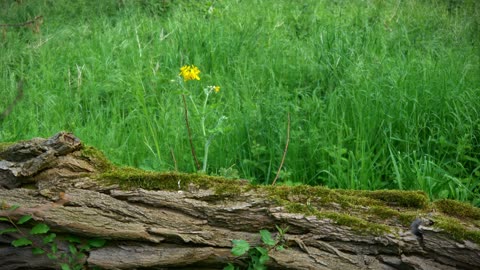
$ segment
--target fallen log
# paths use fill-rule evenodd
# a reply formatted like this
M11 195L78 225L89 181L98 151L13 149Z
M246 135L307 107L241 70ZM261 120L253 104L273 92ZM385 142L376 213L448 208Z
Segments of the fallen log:
M333 190L318 186L258 186L249 184L247 180L235 180L198 174L166 173L152 172L114 166L98 150L84 145L71 133L61 132L47 139L37 138L31 140L0 146L0 217L8 217L14 222L26 215L32 216L32 222L46 224L58 236L58 255L71 252L69 245L61 242L71 236L81 239L105 239L107 244L85 251L85 256L79 256L77 263L88 269L222 269L229 263L246 267L245 257L234 257L231 252L233 239L247 240L252 247L262 244L258 230L266 229L278 236L276 227L289 229L281 236L284 250L270 249L266 266L271 269L476 269L480 263L480 209L448 199L431 203L424 193L415 191L367 191ZM22 235L18 232L0 234L0 264L3 269L60 269L59 261L32 253L32 247L14 247L9 243ZM0 225L0 231L13 227L11 223L3 221ZM18 225L20 230L29 230L27 223ZM12 210L13 205L20 206Z

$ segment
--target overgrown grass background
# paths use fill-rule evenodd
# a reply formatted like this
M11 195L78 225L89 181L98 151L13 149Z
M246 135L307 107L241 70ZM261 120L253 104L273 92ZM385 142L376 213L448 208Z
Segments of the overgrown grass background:
M210 150L208 173L252 179L258 183L271 183L280 164L286 139L287 113L291 114L291 138L280 181L289 184L300 183L350 189L422 189L433 198L453 198L479 205L480 170L480 3L475 0L358 0L354 1L308 0L299 1L257 0L190 1L116 0L92 1L42 0L0 1L0 23L18 23L43 14L44 20L40 35L24 28L8 28L0 42L0 112L15 99L17 81L24 80L24 96L0 126L0 141L14 141L39 136L48 137L60 130L70 130L86 143L102 149L115 163L156 170L174 170L173 153L179 170L190 172L195 170L189 147L179 86L176 82L180 66L192 63L201 69L201 81L188 83L193 95L200 95L204 85L221 85L221 92L213 97L219 111L227 116L230 129L214 140ZM203 155L198 122L191 120L198 157Z

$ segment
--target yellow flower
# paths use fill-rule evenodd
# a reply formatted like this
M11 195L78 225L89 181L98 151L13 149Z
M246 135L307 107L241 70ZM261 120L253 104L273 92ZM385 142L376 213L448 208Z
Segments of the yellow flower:
M214 90L216 94L217 93L220 91L220 86L214 86Z
M186 65L180 68L180 75L183 77L184 81L193 80L200 80L200 79L199 75L200 71L196 66L192 65L188 66L189 65Z

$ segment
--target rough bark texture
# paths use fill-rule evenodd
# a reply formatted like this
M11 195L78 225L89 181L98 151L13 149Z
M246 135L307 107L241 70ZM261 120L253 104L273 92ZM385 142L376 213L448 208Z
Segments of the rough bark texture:
M287 248L281 251L271 250L268 269L477 269L480 264L480 250L477 239L467 240L472 235L478 235L479 218L457 219L435 211L434 204L404 203L400 200L389 200L380 193L337 191L311 187L253 187L244 181L220 179L204 176L168 173L163 175L150 173L134 175L130 172L127 177L112 173L119 169L108 164L87 148L74 135L62 132L48 139L32 139L0 149L0 201L3 205L0 216L7 216L15 220L24 215L32 215L35 222L45 223L60 236L73 235L85 238L102 238L108 241L104 247L91 250L81 262L88 268L119 269L149 268L154 269L222 269L229 261L241 266L244 261L231 255L232 239L245 239L253 246L261 244L258 230L265 229L275 232L275 225L289 228L284 238ZM41 255L32 255L30 248L14 248L9 244L19 234L1 234L0 239L0 269L59 269L58 262ZM455 230L451 232L438 227L444 220L457 220L470 234L463 234ZM156 181L174 182L164 189L145 188ZM136 183L147 182L143 188L125 185L125 180ZM416 216L422 215L424 219L410 227ZM7 222L0 222L0 230L12 227ZM60 253L67 253L68 247L59 243ZM18 209L10 211L4 209L12 205L20 205ZM26 230L31 222L21 226ZM372 210L384 209L379 213ZM406 191L405 196L413 195Z

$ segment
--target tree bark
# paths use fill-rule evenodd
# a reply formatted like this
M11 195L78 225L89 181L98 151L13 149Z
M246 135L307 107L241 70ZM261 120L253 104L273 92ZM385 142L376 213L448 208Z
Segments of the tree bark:
M283 238L286 250L269 250L270 259L266 264L269 269L475 269L480 265L480 224L478 214L463 218L450 214L433 203L429 203L425 195L419 192L379 191L353 191L331 190L321 187L272 187L252 186L248 182L201 175L144 172L130 168L119 168L110 164L94 149L84 146L73 134L61 132L48 139L38 138L13 144L8 147L0 147L0 201L3 205L0 216L10 216L14 221L25 215L31 215L35 221L46 224L59 235L72 235L84 238L99 238L108 240L105 246L89 251L82 262L86 268L119 269L222 269L230 262L240 266L246 266L245 257L237 258L230 253L233 239L244 239L253 247L261 244L259 230L266 229L275 234L275 226L289 229ZM0 234L0 269L59 269L59 264L43 255L32 255L30 248L15 248L9 244L19 234ZM12 227L7 222L0 222L0 230ZM60 252L67 253L68 247L59 243ZM21 206L13 211L6 210L11 205ZM445 225L455 221L451 230Z

